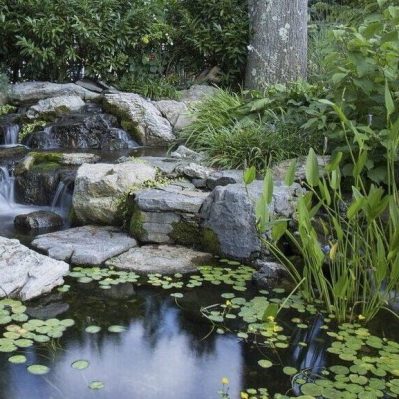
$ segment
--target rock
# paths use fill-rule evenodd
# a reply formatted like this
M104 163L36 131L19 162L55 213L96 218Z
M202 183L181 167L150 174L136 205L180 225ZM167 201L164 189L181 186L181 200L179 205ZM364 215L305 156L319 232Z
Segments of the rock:
M158 273L163 274L186 273L195 272L199 264L208 261L213 257L209 254L192 250L185 247L177 246L165 246L167 245L155 246L151 245L138 248L134 248L117 257L111 259L106 262L106 266L120 269L133 271L140 274Z
M154 105L137 94L129 93L112 93L104 95L104 106L107 111L119 117L123 128L130 132L137 142L142 145L167 145L174 141L175 137L172 131L172 127L168 120L162 116L160 112Z
M69 272L69 266L67 263L52 259L43 255L39 254L20 244L19 240L11 240L0 236L0 297L8 296L18 298L22 300L29 300L49 292L56 286L63 284L63 277Z
M175 171L176 167L181 164L182 161L177 160L172 158L164 157L159 157L145 156L140 158L143 161L149 164L155 168L156 168L165 175L172 178L178 177L178 175Z
M186 127L192 124L195 120L194 116L190 113L186 103L172 100L162 100L153 103L162 114L170 122L176 133L182 130Z
M205 179L211 174L214 172L214 169L209 168L195 163L191 163L187 164L182 164L178 165L175 169L175 172L179 175L190 178L191 179Z
M156 169L146 163L134 162L127 162L120 164L84 164L79 168L75 183L75 188L73 196L73 208L75 216L80 223L114 224L119 222L119 218L118 211L119 205L118 201L125 195L132 190L133 186L138 186L146 181L156 179Z
M130 231L133 236L143 243L155 243L180 244L190 246L200 247L200 242L199 219L198 212L203 202L208 194L195 190L192 184L187 182L179 182L165 187L137 192L134 199L135 206L131 220Z
M187 90L183 90L179 92L179 97L181 101L188 105L190 105L196 102L204 100L207 97L213 96L217 91L216 87L205 85L193 85Z
M254 208L254 204L261 194L263 189L263 181L256 181L248 186L248 196L245 186L241 184L232 184L222 187L216 187L204 202L200 215L202 220L201 226L203 230L204 242L206 249L224 256L241 260L246 260L258 256L261 251L261 244L256 227L256 220ZM273 200L269 210L272 215L290 218L294 212L295 197L304 190L296 183L292 186L276 185L274 189Z
M36 165L31 165L29 169L24 171L23 168L27 165L19 165L15 170L15 193L17 201L23 203L28 204L41 205L43 206L51 204L57 189L58 185L62 179L62 176L65 172L65 170L59 163L49 162Z
M284 180L289 167L294 159L289 160L285 160L277 164L272 168L273 178L277 180L283 181ZM306 157L297 158L297 162L295 174L295 181L302 181L306 179L306 174L305 170L306 166ZM321 176L325 174L324 167L331 161L331 156L317 156L317 159L319 167L320 174Z
M87 79L83 79L75 82L75 84L88 90L93 92L100 93L111 88L111 87L107 85L100 82L95 82L91 80Z
M4 147L0 146L0 166L11 165L18 161L22 160L28 151L28 150L25 146L21 145L9 145L11 146L6 146Z
M216 186L225 186L229 184L243 183L243 170L224 170L222 171L218 171L210 174L206 180L206 185L209 189L213 190Z
M62 84L47 82L31 81L33 82L28 82L18 83L11 86L11 89L8 95L9 101L16 104L24 104L35 103L43 99L47 99L51 97L70 96L76 95L80 97L84 100L95 100L100 99L101 95L88 90L82 87L72 83Z
M53 212L43 211L38 211L27 214L17 215L14 220L14 225L18 228L24 230L34 230L61 227L63 226L63 221L62 217L57 214Z
M188 113L188 108L186 104L182 102L171 100L163 100L159 101L152 102L155 106L161 113L170 123L174 127L177 122L179 118L182 114Z
M138 192L135 196L135 202L140 210L148 212L177 212L194 214L198 213L204 201L209 194L200 191L182 190L181 192L175 191L172 186L155 189L151 189Z
M5 105L9 102L7 94L3 92L0 92L0 107L1 105Z
M110 258L118 255L136 246L136 241L118 229L109 226L101 227L88 225L88 226L79 227L53 233L46 234L36 237L32 244L34 248L44 251L49 256L55 259L61 260L65 260L73 264L84 265L100 265Z
M40 153L31 152L20 162L16 164L14 171L15 179L15 191L17 202L39 205L51 205L59 184L62 182L68 184L74 181L77 168L70 164L65 164L62 163L64 155L61 153L52 152ZM67 163L71 157L66 156Z
M94 163L98 162L101 158L98 155L90 153L62 153L61 156L60 160L60 164L65 165L79 166L85 163Z
M254 265L258 270L253 274L253 280L259 288L264 288L268 289L278 281L283 278L288 276L287 270L284 266L279 263L263 260L257 259Z
M132 139L127 132L119 128L117 118L109 114L97 113L87 114L70 114L57 119L57 121L46 126L43 130L31 133L23 142L32 148L49 149L99 149L112 150L132 148L139 146Z
M54 117L61 115L65 113L73 112L77 112L81 110L85 105L85 103L80 96L74 95L68 96L63 96L48 98L41 100L36 104L30 107L25 115L30 119Z
M203 155L190 149L183 145L180 145L177 149L170 154L172 158L188 160L195 162L199 162L203 161L204 157Z

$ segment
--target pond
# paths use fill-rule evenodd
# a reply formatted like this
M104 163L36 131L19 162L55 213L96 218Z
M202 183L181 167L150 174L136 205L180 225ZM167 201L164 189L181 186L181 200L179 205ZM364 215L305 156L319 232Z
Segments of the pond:
M285 296L281 287L269 292L255 290L250 278L251 269L222 262L202 269L190 278L179 275L169 278L154 274L142 279L133 273L109 271L105 269L74 269L64 286L54 293L28 304L26 311L19 302L3 305L0 331L21 346L12 352L1 353L10 344L0 340L0 398L6 399L79 398L199 399L224 397L239 398L242 391L266 387L270 395L277 393L299 396L301 384L309 392L327 392L322 397L357 397L361 398L380 397L380 392L397 392L394 366L399 365L399 346L392 341L398 334L398 321L381 323L377 320L371 329L383 339L369 335L361 325L336 329L332 320L301 300L299 296L291 296L275 322L272 317L262 322L263 313L267 304L281 305ZM43 375L32 374L27 368L34 364L49 367ZM4 320L4 311L12 315L26 314L25 322ZM11 363L16 354L25 356L20 365ZM313 382L321 379L335 383L321 387ZM47 337L48 342L37 342L37 335ZM343 337L336 339L333 331L340 331ZM359 378L369 374L370 384ZM48 320L50 327L36 320ZM29 331L21 333L14 325ZM228 378L228 384L222 385L222 378ZM66 321L62 328L57 327L62 320ZM363 359L361 368L356 359ZM332 365L335 373L326 370ZM356 392L351 395L348 386ZM375 382L384 381L383 387ZM363 369L365 363L372 367ZM384 362L379 360L384 355Z

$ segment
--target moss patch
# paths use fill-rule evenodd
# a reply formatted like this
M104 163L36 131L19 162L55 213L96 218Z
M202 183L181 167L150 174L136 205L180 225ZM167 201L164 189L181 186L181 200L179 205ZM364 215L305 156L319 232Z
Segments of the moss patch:
M204 228L202 231L202 244L204 248L205 249L211 253L217 255L221 255L220 244L217 236L214 232L214 231L208 228Z
M45 163L35 164L31 169L32 172L42 173L47 172L53 171L57 170L60 166L60 164L59 163L51 162L47 162Z
M176 222L172 224L174 230L168 236L175 242L182 245L190 246L201 247L201 237L198 224L193 221L189 221L181 220L183 221Z
M145 230L143 227L144 220L144 216L140 210L136 207L135 207L132 214L130 221L129 230L130 235L140 241L144 236L145 234Z
M49 163L49 162L54 163L60 163L62 159L62 153L48 152L41 153L37 152L32 152L28 155L31 155L34 159L34 164Z

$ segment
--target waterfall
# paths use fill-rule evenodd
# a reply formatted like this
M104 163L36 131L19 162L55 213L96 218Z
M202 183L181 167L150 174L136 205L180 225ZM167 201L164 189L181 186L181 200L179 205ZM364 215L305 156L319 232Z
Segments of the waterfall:
M18 136L20 129L19 125L15 124L8 124L3 126L4 138L4 144L8 145L17 144L18 144Z
M66 217L68 214L71 207L72 201L72 196L71 187L72 181L60 181L53 199L51 206L51 211L58 211L62 216Z
M7 209L12 208L15 204L15 179L11 172L5 167L0 167L0 209Z

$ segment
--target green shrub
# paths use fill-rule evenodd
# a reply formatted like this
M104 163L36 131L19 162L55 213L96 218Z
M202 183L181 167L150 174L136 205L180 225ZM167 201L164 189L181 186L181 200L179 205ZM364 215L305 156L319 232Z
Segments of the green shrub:
M117 88L122 91L133 92L153 100L168 99L178 99L178 92L176 88L176 81L173 81L171 77L166 78L155 74L145 74L141 75L133 74L125 74L116 84Z

